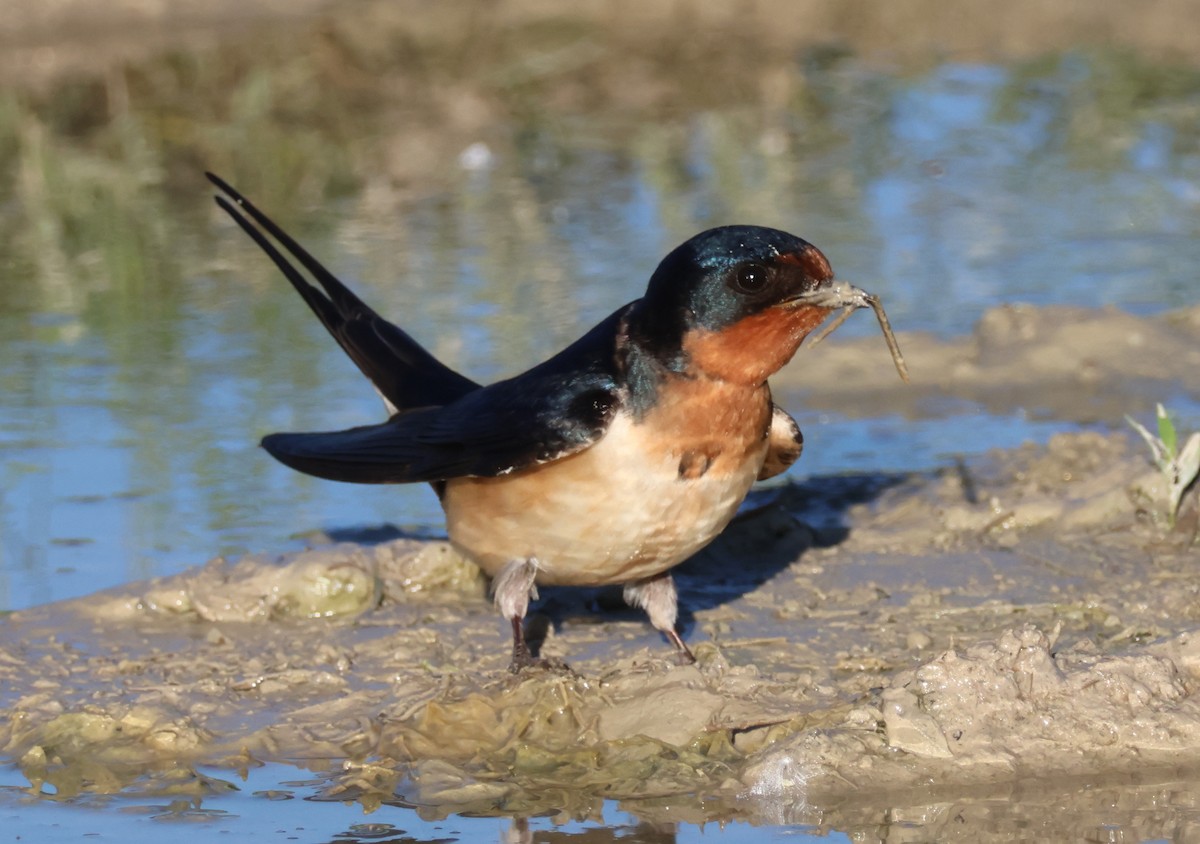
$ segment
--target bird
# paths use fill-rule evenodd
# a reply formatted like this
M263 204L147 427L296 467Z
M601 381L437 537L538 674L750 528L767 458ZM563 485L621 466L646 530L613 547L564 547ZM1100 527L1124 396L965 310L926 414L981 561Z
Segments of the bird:
M524 619L538 586L622 586L626 603L644 610L652 626L668 639L680 664L694 663L694 655L677 630L678 600L671 569L711 542L730 523L754 483L781 474L801 456L804 438L795 420L774 401L767 379L791 360L807 336L835 310L874 306L901 373L906 378L878 299L834 277L829 261L816 246L793 234L762 226L730 225L705 230L670 251L651 274L643 297L621 306L565 349L520 374L484 386L446 366L401 328L383 319L259 209L218 176L207 174L219 191L214 200L270 258L382 397L389 417L385 421L339 431L269 434L260 443L270 455L290 468L319 478L354 483L429 483L441 501L449 542L491 578L494 605L511 626L513 672L547 663L533 655L524 635Z

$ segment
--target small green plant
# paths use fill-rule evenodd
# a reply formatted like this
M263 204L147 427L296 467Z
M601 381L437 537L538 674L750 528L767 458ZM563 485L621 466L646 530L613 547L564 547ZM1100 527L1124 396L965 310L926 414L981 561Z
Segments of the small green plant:
M1149 446L1155 463L1168 485L1168 502L1167 515L1168 523L1173 529L1183 495L1200 474L1200 432L1192 433L1182 448L1178 448L1178 439L1175 426L1161 403L1156 405L1158 436L1151 434L1146 428L1131 417L1126 416L1127 421Z

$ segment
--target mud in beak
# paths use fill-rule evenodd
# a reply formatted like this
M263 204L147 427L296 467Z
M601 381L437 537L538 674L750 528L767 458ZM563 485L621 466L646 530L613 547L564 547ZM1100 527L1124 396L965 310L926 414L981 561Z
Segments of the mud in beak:
M795 298L790 304L821 307L831 309L842 309L842 313L809 340L809 347L815 346L841 325L857 309L868 307L874 311L900 378L907 384L910 380L905 362L881 302L876 296L843 281L833 281Z

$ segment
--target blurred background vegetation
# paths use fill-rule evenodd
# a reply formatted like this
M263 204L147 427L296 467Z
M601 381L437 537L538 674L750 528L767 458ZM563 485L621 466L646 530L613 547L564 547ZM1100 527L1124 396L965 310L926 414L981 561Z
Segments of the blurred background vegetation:
M1166 124L1180 153L1195 154L1200 124L1196 2L1016 4L905 2L886 4L818 2L626 2L572 4L569 10L547 2L172 3L105 10L61 0L10 18L0 71L0 216L0 307L5 313L53 311L102 320L117 314L169 319L181 272L179 257L211 254L204 169L216 170L290 223L307 220L337 199L366 204L365 214L396 213L425 197L470 195L470 150L501 168L495 179L514 192L483 211L535 229L543 173L595 146L667 189L689 180L687 149L704 134L706 164L718 174L721 207L712 217L751 213L827 182L822 194L850 188L847 176L828 166L829 151L851 145L865 166L889 167L888 122L865 106L889 107L879 91L938 62L1001 59L1013 68L996 100L996 119L1017 120L1040 87L1053 88L1059 101L1044 119L1060 125L1045 138L1064 147L1074 165L1101 168L1125 156L1147 117ZM740 172L755 151L753 166L770 170L765 178L746 179ZM543 251L512 243L505 225L505 242L526 257ZM714 113L718 126L704 127L703 116ZM107 304L90 301L103 289Z

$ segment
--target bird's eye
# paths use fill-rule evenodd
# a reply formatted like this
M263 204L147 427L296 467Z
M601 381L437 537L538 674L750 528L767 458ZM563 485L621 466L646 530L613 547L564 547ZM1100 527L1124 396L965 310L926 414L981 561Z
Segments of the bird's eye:
M735 288L740 292L753 294L761 291L767 284L769 280L769 272L764 266L757 264L744 264L737 269L734 281Z

